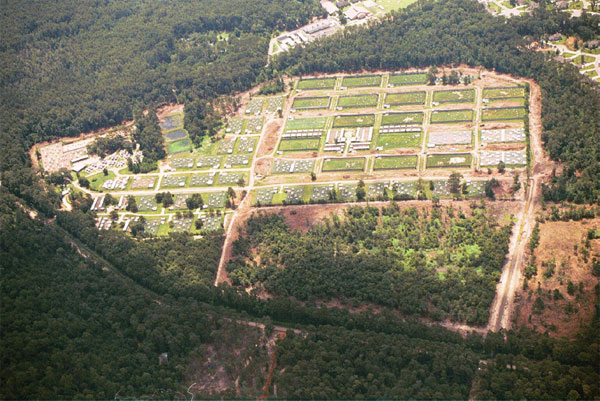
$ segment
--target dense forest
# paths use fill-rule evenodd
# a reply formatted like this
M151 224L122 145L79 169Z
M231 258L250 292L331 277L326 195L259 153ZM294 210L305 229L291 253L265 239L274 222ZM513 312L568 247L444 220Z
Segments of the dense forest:
M477 2L466 0L420 2L385 21L294 51L265 68L268 39L274 31L299 26L323 11L315 0L214 0L170 2L162 1L69 1L24 3L4 1L1 14L0 145L0 290L0 398L182 398L198 374L208 377L221 366L232 386L222 391L195 390L197 397L258 397L266 380L268 358L261 332L234 323L239 318L302 328L307 336L289 333L279 344L273 382L282 397L348 397L352 395L402 397L558 398L598 398L598 310L590 327L571 342L523 331L462 336L386 309L379 313L313 306L314 297L348 294L348 300L379 302L392 307L403 305L406 295L383 286L351 288L334 260L322 273L334 278L327 286L296 286L302 276L283 275L267 285L282 295L263 301L239 288L212 286L223 239L221 232L196 240L185 233L158 240L136 240L120 232L97 232L88 199L76 199L74 212L58 212L59 200L55 179L42 180L30 163L26 150L35 142L114 125L162 102L183 102L194 111L188 122L200 132L214 130L213 114L203 106L220 94L228 95L278 77L280 73L331 72L466 63L537 79L542 88L546 148L567 167L544 192L548 200L598 201L600 177L598 168L599 118L597 89L571 66L559 64L525 48L530 40L558 31L583 37L597 34L598 22L591 17L574 20L543 10L530 17L501 20L489 16ZM458 210L404 215L391 210L389 216L377 216L388 224L374 224L370 209L357 208L356 227L333 222L299 239L275 218L266 228L288 238L299 256L290 255L290 263L317 262L302 247L304 241L326 256L324 245L311 243L335 235L340 259L372 270L373 276L353 270L369 284L390 280L417 280L435 295L428 304L411 302L405 311L480 323L490 300L489 286L496 280L507 232L480 214L462 217ZM145 142L152 159L160 157L155 121L140 122L139 142ZM264 278L240 261L240 284ZM433 250L447 271L436 271L422 254ZM436 234L447 244L465 243L442 252L430 244ZM296 288L308 301L304 305L287 297ZM79 253L76 242L101 256ZM254 239L236 244L241 255ZM268 247L282 246L265 235ZM390 245L385 253L376 242ZM414 264L420 273L405 268ZM399 252L407 245L412 252ZM419 290L408 282L405 288Z
M545 199L555 201L569 200L579 203L600 203L600 89L590 79L579 74L575 66L552 60L546 54L527 49L530 43L552 33L578 34L588 38L600 34L600 16L592 16L570 20L568 13L550 13L541 7L534 15L506 20L488 15L480 4L467 0L440 2L423 2L405 12L397 13L382 23L374 24L368 29L349 30L321 42L320 46L298 47L274 61L274 68L296 75L318 72L332 73L384 69L425 68L431 65L460 65L482 66L500 72L533 79L538 82L542 90L543 141L551 158L564 162L564 173L554 179L553 185L545 189Z
M481 209L468 210L434 208L430 211L414 208L402 209L395 203L380 210L373 207L349 207L342 218L335 216L302 235L288 227L282 215L258 215L249 219L245 228L245 235L234 243L234 261L229 264L228 271L233 284L283 296L294 296L302 300L339 299L351 304L365 302L394 308L405 314L416 314L428 316L438 320L447 318L476 325L486 325L488 318L488 312L508 249L511 225L501 226ZM254 261L251 255L260 255L260 264Z

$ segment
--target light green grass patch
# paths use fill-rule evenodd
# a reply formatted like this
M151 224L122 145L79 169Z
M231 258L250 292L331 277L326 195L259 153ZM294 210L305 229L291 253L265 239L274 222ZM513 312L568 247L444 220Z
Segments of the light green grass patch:
M474 115L474 111L469 109L470 110L445 110L433 111L431 117L431 123L444 123L465 122L469 122L473 121Z
M446 167L453 168L470 168L472 160L472 155L469 153L456 153L452 154L436 154L428 155L426 165L427 168L442 168Z
M516 98L525 97L525 87L511 87L509 88L484 88L482 97L485 99L495 99Z
M427 83L427 73L405 73L403 74L390 74L388 84L395 85L421 85Z
M418 159L418 155L409 155L405 156L380 156L375 158L374 165L374 170L391 169L411 169L416 168Z
M364 95L360 95L340 96L338 100L337 107L349 108L372 107L377 107L378 98L378 94L366 94Z
M300 80L297 85L297 89L309 90L310 89L333 89L335 85L336 79L335 77L330 77L326 78L301 79Z
M281 151L288 152L311 151L318 150L320 146L320 139L284 139L280 141L279 150Z
M320 129L324 129L327 121L327 117L318 117L314 118L295 118L291 120L287 119L285 126L285 131L294 130L305 130Z
M527 115L525 107L515 107L513 108L492 108L484 109L482 115L482 121L507 120L515 120L524 118Z
M322 171L364 171L366 160L365 158L332 158L330 159L325 159L323 163Z
M473 103L475 98L475 89L457 89L453 90L435 91L433 95L433 102L444 103Z
M406 124L421 124L423 121L423 112L408 112L406 113L387 113L383 115L381 125L383 126L387 125Z
M324 109L329 107L330 101L330 97L310 97L306 98L295 98L293 102L292 109Z
M376 87L381 85L382 75L364 75L362 76L347 76L343 78L342 85L344 87Z
M102 172L96 174L92 176L86 177L89 181L90 185L90 189L97 191L103 191L102 185L108 180L114 179L116 176L112 171L108 171L108 174L106 175Z
M191 141L187 138L184 139L169 143L167 146L167 152L170 154L174 154L183 152L188 151L190 151L192 147L191 145Z
M426 96L426 91L419 91L417 92L391 93L386 94L384 103L390 105L400 105L407 104L405 105L416 104L425 104Z
M335 116L333 124L334 128L359 127L366 127L373 126L375 122L375 114L363 114L361 115L341 115Z
M398 133L396 134L382 134L378 135L376 140L375 147L381 147L385 150L395 149L400 148L407 148L420 147L422 140L422 133Z

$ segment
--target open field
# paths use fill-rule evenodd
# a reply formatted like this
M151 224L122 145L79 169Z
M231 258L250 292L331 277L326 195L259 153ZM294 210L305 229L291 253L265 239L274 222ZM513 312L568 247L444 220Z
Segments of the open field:
M483 99L504 99L521 98L525 96L525 88L520 86L516 87L506 87L488 88L484 88L482 95Z
M336 79L335 77L328 77L326 78L304 78L300 79L297 85L297 89L309 90L310 89L333 89L335 85Z
M325 158L323 164L322 171L360 171L364 170L366 162L366 158Z
M288 119L286 122L284 132L291 130L303 130L324 129L327 121L327 117L316 117L312 118L300 118Z
M412 148L421 146L422 138L422 133L397 133L395 134L382 134L378 135L375 144L376 147L381 147L385 150L400 148Z
M362 94L360 95L354 95L340 96L337 103L337 108L359 108L376 107L378 100L378 94Z
M375 158L373 170L397 169L413 169L417 167L418 155L408 155L406 156L379 156Z
M449 103L473 103L475 100L475 89L453 89L451 90L434 91L433 96L433 102L442 104Z
M527 110L523 107L508 107L504 108L487 108L483 110L482 115L482 121L491 121L512 120L516 120L523 119L527 114Z
M471 167L472 159L472 155L469 153L454 153L450 154L431 154L427 156L426 167L429 168L467 168Z
M325 96L323 97L315 97L299 98L295 98L292 105L292 109L325 109L329 107L330 101L330 96Z
M402 113L387 113L383 114L381 125L383 126L387 125L404 124L421 124L423 121L424 112L408 112Z
M185 152L191 150L192 146L191 145L191 141L187 138L172 142L167 145L167 152L170 154L175 154Z
M278 150L286 152L311 151L318 150L320 145L320 139L283 139L280 143Z
M394 74L390 74L388 83L392 85L422 85L427 83L427 74L419 72L417 73L410 73Z
M342 81L342 87L377 87L381 85L382 75L363 75L361 76L345 76Z
M431 123L449 123L468 122L472 122L474 118L474 111L470 109L464 109L462 110L443 110L433 111L431 115Z
M366 127L373 126L375 122L375 114L361 114L359 115L338 115L334 117L333 127L336 128Z
M392 106L399 105L421 105L425 104L426 98L426 91L416 91L414 92L390 93L385 95L384 104Z

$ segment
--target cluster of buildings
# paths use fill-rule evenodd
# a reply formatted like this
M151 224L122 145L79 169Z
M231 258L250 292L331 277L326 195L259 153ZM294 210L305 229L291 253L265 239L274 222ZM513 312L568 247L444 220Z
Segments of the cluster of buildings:
M353 153L362 150L368 150L373 136L373 127L363 127L359 128L348 128L332 129L328 130L328 133L324 151L329 152L337 152L342 153L344 150L347 142L349 145L349 153Z
M343 29L343 25L340 20L340 16L344 16L348 25L355 25L365 23L373 14L366 8L383 8L370 0L365 1L360 5L350 3L356 3L356 0L339 0L336 2L325 0L320 3L328 15L328 18L319 20L293 31L284 33L275 38L276 46L272 46L271 54L275 54L288 51L295 46L302 45L312 42L320 38L330 36Z

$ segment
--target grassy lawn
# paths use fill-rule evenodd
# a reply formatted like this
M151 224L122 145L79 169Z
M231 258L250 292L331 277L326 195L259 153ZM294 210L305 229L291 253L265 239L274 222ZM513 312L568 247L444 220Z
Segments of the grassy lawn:
M566 51L561 54L561 55L566 58L568 58L572 57L576 55L575 53L567 52Z
M295 118L292 120L286 120L285 131L292 130L303 130L320 129L324 129L327 121L327 117L318 117L314 118Z
M409 169L416 168L417 164L418 156L416 155L409 155L407 156L384 156L375 158L374 166L374 170L387 169Z
M406 74L390 74L388 83L394 85L414 85L423 84L427 83L427 73L416 73L412 74L408 73Z
M515 120L524 118L527 115L525 107L516 107L514 108L492 108L483 110L482 121L507 120Z
M331 159L325 159L323 163L322 171L348 171L352 170L355 171L359 171L364 170L366 159L364 158L333 158Z
M342 85L344 87L373 87L380 86L382 78L381 75L369 75L367 76L347 76L343 78Z
M463 103L467 102L470 103L474 102L475 96L475 89L458 89L456 90L435 91L433 95L433 102L444 103Z
M320 145L320 139L285 139L280 142L279 149L281 151L289 152L300 151L307 151L318 150Z
M426 96L426 91L419 91L415 92L396 93L386 94L384 103L390 105L415 104L425 104Z
M578 64L585 64L590 63L595 61L595 57L588 55L583 54L574 58L572 61ZM583 61L582 59L583 57Z
M174 154L183 152L191 150L192 146L191 145L191 141L187 138L184 139L172 142L167 145L167 152L170 154Z
M365 114L363 115L341 115L335 116L333 124L333 128L358 127L366 127L373 126L375 122L375 114Z
M377 107L378 98L378 94L366 94L363 95L340 96L337 105L339 107L348 108L371 107Z
M525 96L525 87L512 87L510 88L484 88L483 93L483 98L486 99L519 98Z
M469 109L470 110L447 110L433 111L431 117L431 123L441 123L464 122L469 122L473 121L474 115L474 111Z
M375 147L383 147L383 150L387 150L399 148L414 147L420 147L422 140L422 133L399 133L397 134L382 134L378 135L376 140Z
M402 9L400 8L405 8L411 4L412 4L417 1L415 0L376 0L376 3L381 6L384 7L386 13L394 10Z
M387 125L404 124L421 124L423 121L423 112L409 112L407 113L388 113L383 115L381 125L383 126Z
M92 176L87 177L90 183L90 189L97 191L103 191L102 185L108 180L113 179L115 178L115 174L111 171L108 171L108 175L105 176L103 172L98 173Z
M472 155L469 153L457 153L453 154L437 154L429 155L427 158L426 168L454 167L455 168L459 167L464 168L470 168L472 159Z
M329 97L310 97L306 98L295 98L293 102L292 109L320 109L329 107L330 99Z
M330 77L328 78L301 79L298 83L297 88L298 89L333 89L335 85L336 77Z

